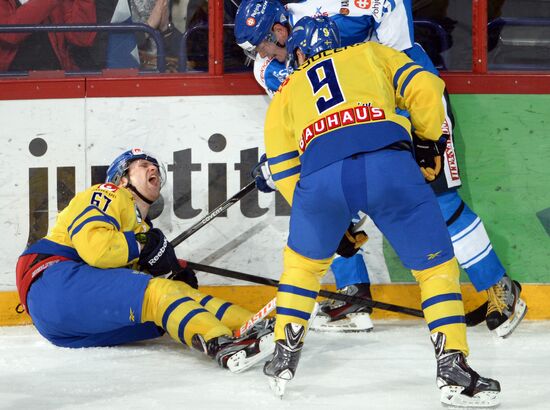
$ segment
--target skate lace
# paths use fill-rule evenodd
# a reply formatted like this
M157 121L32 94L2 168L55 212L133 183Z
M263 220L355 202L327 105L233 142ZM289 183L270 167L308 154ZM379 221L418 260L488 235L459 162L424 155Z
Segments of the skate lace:
M498 313L502 314L507 305L506 302L506 289L500 284L496 284L487 290L488 300L489 302L488 307L487 314L497 311Z

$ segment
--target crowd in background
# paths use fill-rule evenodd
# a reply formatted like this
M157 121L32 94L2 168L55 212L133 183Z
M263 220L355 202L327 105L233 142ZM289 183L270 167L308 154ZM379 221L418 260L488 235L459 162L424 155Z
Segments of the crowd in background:
M157 31L164 46L168 71L177 71L179 59L184 58L184 71L208 71L208 0L0 0L0 27L10 25L47 25L80 24L84 25L141 23ZM116 31L80 31L68 32L52 31L10 32L0 31L0 72L20 73L35 70L100 71L104 69L129 68L154 71L157 67L157 45L150 32L136 29L124 32ZM414 19L424 23L415 27L416 39L426 50L438 69L470 70L472 57L471 34L472 3L454 0L412 0ZM517 25L517 20L503 37L503 24L489 24L488 45L490 68L550 69L550 61L546 39L550 30L550 24L533 26ZM550 4L540 0L523 0L507 7L505 0L488 0L488 21L493 22L501 16L517 18L550 18ZM239 0L224 0L224 64L226 72L250 70L245 64L246 59L235 44L232 27Z

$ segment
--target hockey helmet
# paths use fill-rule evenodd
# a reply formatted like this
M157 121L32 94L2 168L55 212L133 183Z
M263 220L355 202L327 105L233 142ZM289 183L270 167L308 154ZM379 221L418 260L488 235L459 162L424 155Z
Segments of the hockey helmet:
M121 154L112 162L107 171L105 181L119 186L122 177L126 175L130 165L135 160L143 159L148 161L157 166L161 180L161 186L163 186L166 181L166 167L156 159L156 157L145 151L140 148L133 148L133 149L126 151Z
M274 37L272 34L272 28L275 23L286 24L288 21L286 8L277 0L243 0L238 9L236 14L234 32L237 44L244 50L247 55L253 58L256 48L262 41L266 40L275 41Z
M291 32L287 41L288 59L288 65L292 68L298 68L299 65L297 60L295 50L300 49L305 55L307 59L325 50L340 47L340 34L337 26L329 17L323 16L314 18L310 17L303 17L295 24Z

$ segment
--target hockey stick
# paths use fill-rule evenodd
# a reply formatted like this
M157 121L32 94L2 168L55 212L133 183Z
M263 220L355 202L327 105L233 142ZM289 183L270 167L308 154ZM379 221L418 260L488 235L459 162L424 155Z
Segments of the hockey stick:
M250 182L238 192L218 206L207 215L203 218L171 241L172 246L175 247L188 238L215 218L221 213L226 210L240 200L245 196L256 188L255 182L254 180Z
M472 311L465 314L466 322L467 327L473 327L485 321L486 319L488 305L487 301Z
M382 302L334 292L326 291L321 289L318 295L329 298L342 301L356 305L380 309L409 315L417 317L424 317L423 312L420 310ZM196 263L188 262L188 267L201 271L217 275L256 283L274 287L278 287L278 281L271 279L249 274L229 270ZM472 311L465 314L465 322L468 327L473 327L484 321L487 307L486 302L479 307ZM273 299L262 310L262 311L274 301ZM265 316L270 313L268 311Z
M319 294L320 296L342 301L356 305L401 313L417 317L424 317L423 312L420 310L391 304L339 293L324 290L320 289ZM277 287L279 282L276 280L239 272L205 265L191 262L188 262L188 267L192 269L230 278L247 281L274 287Z
M276 306L276 298L274 298L271 300L245 323L238 329L234 331L234 337L239 337L246 333L250 329L257 323L262 320L274 310Z

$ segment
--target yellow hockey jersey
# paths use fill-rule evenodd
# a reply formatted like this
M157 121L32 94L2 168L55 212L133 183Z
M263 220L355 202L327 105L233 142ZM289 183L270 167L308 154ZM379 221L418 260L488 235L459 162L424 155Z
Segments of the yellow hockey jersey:
M416 133L420 138L434 140L440 139L444 113L442 99L444 84L442 80L415 63L403 53L373 42L369 42L332 50L327 50L308 59L285 80L275 95L268 109L265 124L265 145L270 169L277 188L290 204L295 186L300 176L305 176L327 165L360 152L374 151L401 141L411 141L411 123L406 117L396 113L396 107L408 111Z
M81 260L92 266L100 268L113 268L126 266L136 261L139 256L139 245L134 234L147 231L151 228L148 223L142 219L131 192L125 188L120 188L110 183L105 183L93 186L75 196L64 210L59 213L55 225L47 236L29 247L23 254L34 253L56 255L63 256L73 260Z

